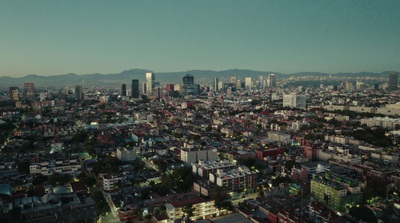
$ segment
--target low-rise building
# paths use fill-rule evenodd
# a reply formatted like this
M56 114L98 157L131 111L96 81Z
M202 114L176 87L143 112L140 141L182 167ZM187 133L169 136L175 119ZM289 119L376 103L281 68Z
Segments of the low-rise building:
M39 163L31 163L30 166L30 174L39 174L47 176L51 175L54 173L64 174L68 174L72 176L76 176L80 174L81 172L81 165L79 161L79 159L67 159L65 160L50 160L52 161L45 160Z
M137 158L138 154L138 150L135 148L118 148L116 152L117 158L121 160L122 161L133 161Z
M122 184L125 179L125 176L123 175L105 175L103 178L103 189L107 191L109 191L114 190L119 183L121 183Z
M221 210L215 207L215 201L211 199L205 199L201 197L190 199L177 202L169 203L166 204L166 212L168 216L168 223L172 223L178 220L183 220L186 216L183 210L184 207L188 205L192 207L194 211L193 212L193 216L190 217L191 220L195 220L208 219L213 217L220 216L229 212L228 210L222 209Z

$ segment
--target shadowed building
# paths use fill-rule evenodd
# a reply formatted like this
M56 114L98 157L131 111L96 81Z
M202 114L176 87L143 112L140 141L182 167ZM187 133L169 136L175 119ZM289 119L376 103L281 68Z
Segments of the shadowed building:
M132 80L131 89L131 97L134 98L139 98L139 80L135 79Z
M34 99L35 94L35 90L34 83L24 83L24 98L27 99Z
M121 96L126 96L126 84L122 84L121 87Z

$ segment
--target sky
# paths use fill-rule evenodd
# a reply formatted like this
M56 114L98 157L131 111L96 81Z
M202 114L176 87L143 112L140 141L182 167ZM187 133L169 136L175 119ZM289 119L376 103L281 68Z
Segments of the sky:
M400 71L400 1L396 0L275 0L126 0L107 1L73 0L64 1L52 0L0 0L0 76L21 77L29 74L52 75L71 73L83 74L100 73L107 74L135 68L147 69L157 72L183 71L197 69L216 70L237 69L247 69L288 73L310 71L330 73L345 72L379 72L391 70Z

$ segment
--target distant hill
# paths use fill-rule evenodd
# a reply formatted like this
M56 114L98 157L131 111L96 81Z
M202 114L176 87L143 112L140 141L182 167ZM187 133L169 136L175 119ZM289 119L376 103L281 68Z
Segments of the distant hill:
M91 86L118 86L124 83L128 85L132 79L139 79L141 84L145 79L145 72L153 72L150 70L136 68L134 69L126 70L116 74L98 74L100 73L79 75L72 73L60 75L48 76L41 76L33 74L18 78L6 77L0 77L0 87L3 88L11 86L17 86L22 87L25 82L33 82L38 87L57 87L72 86L84 83ZM331 74L315 72L302 72L290 74L286 74L269 71L257 71L245 69L232 69L228 70L217 71L209 70L193 70L177 72L161 72L155 73L157 81L163 84L166 83L182 83L182 77L188 73L193 75L196 83L204 84L208 83L212 84L213 78L217 77L221 81L228 82L231 76L235 76L239 79L244 80L245 77L250 77L257 78L262 75L265 76L274 73L278 79L285 78L292 76L330 76L328 75L347 77L345 76L356 77L388 77L390 71L386 71L379 73L364 72L356 73L343 73Z

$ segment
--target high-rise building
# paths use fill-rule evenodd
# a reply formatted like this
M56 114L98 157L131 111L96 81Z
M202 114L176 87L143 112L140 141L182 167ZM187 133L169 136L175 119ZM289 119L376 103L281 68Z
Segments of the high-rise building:
M237 89L241 89L242 88L242 84L241 80L236 80L235 88Z
M24 98L27 99L34 99L35 97L35 90L34 83L24 83Z
M252 78L250 77L246 77L245 80L245 89L247 90L251 90L252 88Z
M145 96L147 93L147 82L145 82L141 85L143 85L142 88L142 92Z
M131 85L131 97L134 98L139 98L139 80L137 79L133 79Z
M237 80L237 77L231 77L230 81L231 81L232 84L236 84Z
M182 81L183 79L183 89L182 91L183 95L194 94L194 79L193 75L187 74L183 77Z
M259 81L259 88L262 89L263 89L265 85L264 84L264 76L260 76Z
M218 78L214 78L214 91L218 91L219 89L219 84L218 86L219 83Z
M121 96L126 96L126 84L122 84L121 87Z
M388 89L390 91L397 90L398 88L398 74L396 72L392 72L389 74Z
M81 102L83 97L82 90L82 89L80 85L76 85L75 88L75 92L76 100L80 102L80 100Z
M152 94L154 90L155 86L155 74L150 72L149 72L147 73L146 74L146 84L147 82L146 90L146 94Z
M268 87L271 88L276 88L276 79L275 74L269 74L268 79Z
M17 87L10 87L9 90L10 100L14 101L18 101L19 99L19 88Z

